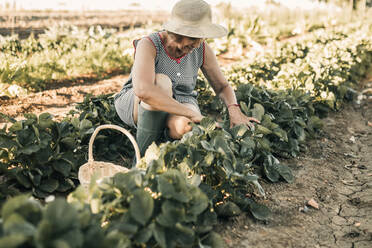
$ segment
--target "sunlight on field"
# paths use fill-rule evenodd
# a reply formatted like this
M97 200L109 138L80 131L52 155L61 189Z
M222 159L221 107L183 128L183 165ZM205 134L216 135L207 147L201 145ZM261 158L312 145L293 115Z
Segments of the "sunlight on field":
M170 10L171 8L177 0L155 0L157 1L149 0L104 0L106 1L98 0L45 0L0 0L0 9L33 10L106 10L132 9L151 10ZM266 1L244 0L246 1L236 0L208 0L206 1L212 5L216 5L221 2L226 3L231 3L231 5L241 8L246 8L252 6L263 6ZM297 1L293 0L275 0L275 2L279 2L284 5L293 8L310 8L318 4L308 0Z

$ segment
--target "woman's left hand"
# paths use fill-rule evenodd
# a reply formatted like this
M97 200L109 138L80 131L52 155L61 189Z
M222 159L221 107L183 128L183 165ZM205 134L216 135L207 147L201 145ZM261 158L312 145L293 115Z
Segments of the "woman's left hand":
M230 127L233 127L237 125L244 124L248 126L251 130L254 130L254 125L252 122L260 123L260 121L255 118L251 117L249 117L243 114L240 109L239 106L231 106L229 109L230 123Z

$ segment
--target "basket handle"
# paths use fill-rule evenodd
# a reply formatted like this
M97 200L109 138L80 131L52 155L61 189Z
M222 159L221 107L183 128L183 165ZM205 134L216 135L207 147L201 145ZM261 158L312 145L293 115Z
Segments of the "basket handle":
M100 130L105 129L114 129L120 131L126 135L129 139L134 147L135 151L136 160L137 162L141 159L138 145L135 139L130 132L126 130L126 129L116 125L109 124L105 124L105 125L98 126L93 133L89 141L88 156L88 162L93 162L93 143L96 136Z

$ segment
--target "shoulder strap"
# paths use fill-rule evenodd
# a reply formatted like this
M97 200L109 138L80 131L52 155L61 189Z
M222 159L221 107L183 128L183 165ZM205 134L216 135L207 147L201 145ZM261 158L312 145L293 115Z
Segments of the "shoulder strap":
M159 38L157 31L156 33L153 33L148 36L144 37L143 38L134 40L133 43L134 49L136 50L137 45L140 40L144 38L146 38L151 41L154 46L156 50L156 54L155 63L157 63L158 57L160 46L160 42L161 42ZM135 50L134 53L135 55Z

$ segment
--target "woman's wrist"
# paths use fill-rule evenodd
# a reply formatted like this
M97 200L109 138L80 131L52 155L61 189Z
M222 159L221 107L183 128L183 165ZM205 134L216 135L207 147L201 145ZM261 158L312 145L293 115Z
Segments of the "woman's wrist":
M227 107L229 109L232 107L237 108L235 107L240 108L240 105L236 103L231 103L233 104L228 104Z
M239 111L240 113L240 105L236 103L232 103L234 104L228 104L227 107L228 111L230 116L238 113Z

